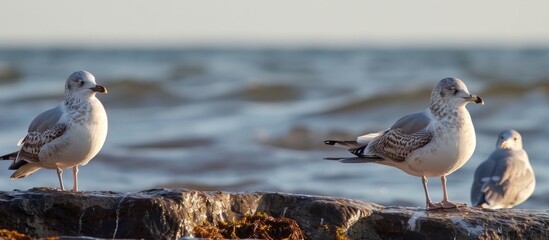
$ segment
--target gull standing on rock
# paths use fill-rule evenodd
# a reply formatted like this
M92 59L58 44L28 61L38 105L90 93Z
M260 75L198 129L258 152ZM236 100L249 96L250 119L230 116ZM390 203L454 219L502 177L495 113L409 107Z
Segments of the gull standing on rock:
M511 208L527 200L533 193L535 186L535 176L526 152L523 148L521 135L516 130L505 130L498 137L495 151L476 169L474 179L471 190L471 201L474 207L497 209L502 208Z
M325 144L346 148L357 157L347 158L324 158L328 160L337 160L344 163L377 163L398 168L411 175L421 177L425 194L427 210L446 208L456 208L466 204L449 202L446 186L446 176L463 166L469 159L473 153L476 146L476 139L474 127L469 113L465 106L471 102L479 104L484 104L483 100L478 96L470 94L465 84L457 78L446 78L439 81L432 91L430 101L430 106L424 111L404 116L388 129L380 132L363 135L352 141L344 141L326 140ZM439 203L433 203L430 199L427 187L427 177L440 177L443 190L443 200Z
M11 177L12 179L23 178L42 168L51 169L56 169L59 180L61 190L64 190L62 175L63 169L72 167L73 173L73 192L78 191L78 166L87 164L101 149L106 139L108 127L107 115L103 106L96 97L96 93L108 93L106 88L96 84L95 77L87 71L77 71L70 75L66 82L64 100L57 106L38 115L30 124L27 135L19 141L20 150L0 157L0 160L14 160L8 169L16 170Z

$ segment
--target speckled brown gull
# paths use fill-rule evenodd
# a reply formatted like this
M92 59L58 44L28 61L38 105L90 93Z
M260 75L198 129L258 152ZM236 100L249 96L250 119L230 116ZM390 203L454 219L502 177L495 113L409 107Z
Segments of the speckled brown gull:
M478 207L495 209L504 208L511 208L527 200L533 194L535 187L535 179L534 172L529 161L528 156L522 145L522 137L516 130L505 130L498 137L495 151L482 163L476 168L474 179L471 190L471 201L473 205Z
M469 159L474 151L476 144L475 131L468 110L464 107L471 102L483 105L483 100L478 96L470 94L465 84L457 78L445 78L438 82L431 93L430 106L424 111L404 116L400 119L390 128L384 131L363 135L352 141L326 140L325 144L347 148L356 157L348 158L324 158L328 160L335 160L345 163L376 163L396 167L411 175L421 177L425 193L427 210L443 208L454 208L466 205L461 203L454 203L449 201L446 186L446 176L463 166ZM427 177L440 177L443 189L443 200L439 203L433 203L429 196L427 186Z
M78 166L87 164L99 151L105 142L108 126L107 117L104 107L96 97L96 93L107 93L106 88L96 84L95 78L91 73L84 71L77 71L69 76L65 85L65 97L61 104L38 115L30 124L27 135L19 141L20 150L0 157L0 160L13 160L9 170L16 170L11 177L12 179L23 178L42 168L51 169L56 169L61 190L64 190L62 175L63 169L73 168L73 191L78 191Z

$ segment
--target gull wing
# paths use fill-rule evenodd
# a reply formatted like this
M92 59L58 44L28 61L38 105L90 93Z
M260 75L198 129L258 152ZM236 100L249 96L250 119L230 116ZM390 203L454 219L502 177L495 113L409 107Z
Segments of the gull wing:
M20 141L21 148L14 162L10 165L9 170L17 169L29 162L36 162L40 161L38 157L41 147L62 135L67 130L67 124L59 122L63 114L60 106L56 107L51 109L40 114L31 122L27 136Z
M56 107L43 112L36 117L35 118L31 123L29 126L28 131L29 133L34 132L38 132L40 133L45 131L49 129L59 122L63 114L63 112L61 109L61 104Z
M420 131L425 130L432 120L431 115L428 108L426 111L410 114L405 116L396 121L394 125L388 130L395 130L397 129L403 133L401 134L411 135Z
M388 160L399 162L403 162L410 153L430 143L433 137L433 133L427 128L432 121L428 109L425 111L407 115L398 120L391 128L372 141L369 147L369 154L376 155Z
M470 197L471 197L472 206L479 206L486 203L485 196L484 192L482 190L485 182L490 180L493 174L493 173L497 166L498 162L496 161L497 159L492 157L495 153L494 151L490 157L479 165L475 171L473 183L472 184Z
M480 166L475 173L475 183L478 177L482 185L478 194L484 196L479 200L477 205L484 203L491 205L496 205L499 203L512 206L518 204L526 199L530 193L528 191L535 183L535 179L533 171L528 165L528 158L526 153L523 149L514 151L498 149L486 160L492 164ZM479 169L482 167L486 169Z

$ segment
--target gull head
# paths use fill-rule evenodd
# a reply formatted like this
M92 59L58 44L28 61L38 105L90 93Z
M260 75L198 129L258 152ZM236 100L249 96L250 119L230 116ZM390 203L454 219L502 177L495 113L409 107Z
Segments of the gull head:
M105 87L96 84L95 77L90 73L86 71L76 71L68 77L65 87L65 93L67 96L83 98L88 98L93 96L97 93L107 93L107 89Z
M515 130L511 129L503 131L499 134L496 146L497 148L502 149L517 150L522 149L522 138L520 134L520 133Z
M484 105L484 101L479 96L471 94L468 90L465 84L460 79L456 78L449 77L441 80L439 82L435 87L432 92L431 97L432 100L442 101L442 102L451 104L455 106L463 106L468 103L475 102L473 103Z

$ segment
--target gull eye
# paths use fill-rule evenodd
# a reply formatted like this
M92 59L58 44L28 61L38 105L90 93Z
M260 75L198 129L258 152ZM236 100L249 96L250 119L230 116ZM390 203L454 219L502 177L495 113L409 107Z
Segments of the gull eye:
M517 138L515 136L514 141L517 141Z
M459 91L454 87L453 87L449 90L454 94L455 94Z
M84 84L84 81L80 79L78 80L78 84L81 88Z

